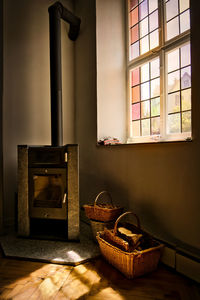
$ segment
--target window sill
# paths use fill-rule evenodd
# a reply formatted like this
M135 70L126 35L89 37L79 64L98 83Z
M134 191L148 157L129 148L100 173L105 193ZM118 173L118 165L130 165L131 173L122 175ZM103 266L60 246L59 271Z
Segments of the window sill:
M133 145L144 144L159 144L170 143L191 142L193 141L192 137L187 135L187 136L184 137L170 136L166 138L165 139L158 136L156 136L152 138L147 137L145 138L137 138L139 139L128 138L127 143L110 144L104 145L97 143L97 146L102 146L106 147L115 146Z

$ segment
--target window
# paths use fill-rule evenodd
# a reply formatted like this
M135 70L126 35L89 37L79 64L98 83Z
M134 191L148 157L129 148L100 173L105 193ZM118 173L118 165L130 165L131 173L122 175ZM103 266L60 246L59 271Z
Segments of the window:
M128 114L129 126L128 143L179 140L186 140L191 139L191 68L190 45L190 13L189 0L128 0L128 58L127 62L128 68Z

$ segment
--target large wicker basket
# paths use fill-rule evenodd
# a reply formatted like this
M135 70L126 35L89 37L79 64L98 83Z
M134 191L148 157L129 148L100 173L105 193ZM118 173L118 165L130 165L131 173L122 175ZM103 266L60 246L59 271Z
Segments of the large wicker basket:
M106 222L98 221L97 221L90 219L90 223L93 237L94 241L97 243L97 234L99 231L103 231L106 228L110 229L115 227L114 226L115 222L113 221Z
M127 277L131 279L137 277L144 275L146 273L154 271L157 267L160 258L161 250L163 245L156 241L152 239L152 247L144 250L139 251L135 250L132 252L127 252L122 250L108 242L104 238L104 231L98 232L97 237L101 252L105 259L115 267ZM126 212L117 219L115 223L114 231L117 235L117 225L120 219L126 215L132 212Z
M116 220L121 213L123 212L123 208L119 207L113 205L112 198L109 192L105 191L101 191L96 197L94 203L94 205L83 205L85 212L86 216L90 219L98 221L108 222L114 220ZM110 205L105 204L100 206L100 205L97 204L97 202L104 193L105 195L105 193L110 197L108 197L110 200Z

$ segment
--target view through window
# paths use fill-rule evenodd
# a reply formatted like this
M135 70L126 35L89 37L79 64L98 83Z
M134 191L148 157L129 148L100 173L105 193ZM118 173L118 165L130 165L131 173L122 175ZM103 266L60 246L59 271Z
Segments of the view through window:
M128 106L129 132L128 143L157 141L180 140L187 140L191 139L191 76L190 21L190 13L189 0L128 0L128 79Z

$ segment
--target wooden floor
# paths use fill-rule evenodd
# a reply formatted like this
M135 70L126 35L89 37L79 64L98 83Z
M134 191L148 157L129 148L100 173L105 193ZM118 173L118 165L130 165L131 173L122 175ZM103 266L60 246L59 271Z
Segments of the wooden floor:
M198 284L161 266L154 272L143 277L131 280L127 279L111 266L102 259L98 259L75 267L63 265L49 264L12 259L5 258L0 254L0 299L31 300L35 299L39 300L42 299L46 300L51 299L69 299L120 300L124 299L143 300L157 300L161 299L174 300L200 300L200 288Z

